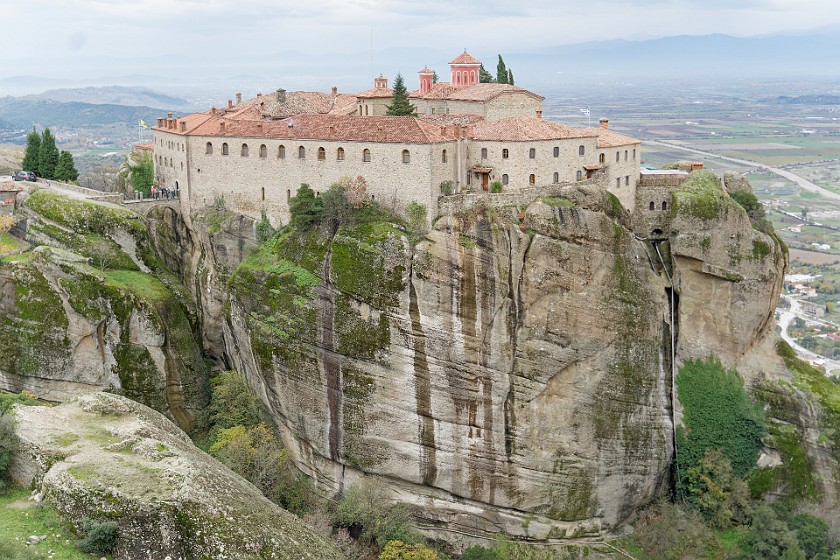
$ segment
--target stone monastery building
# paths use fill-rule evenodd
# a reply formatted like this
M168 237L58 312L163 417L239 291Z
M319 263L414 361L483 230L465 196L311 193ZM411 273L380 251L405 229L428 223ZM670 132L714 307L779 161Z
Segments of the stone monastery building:
M479 61L465 52L450 62L452 81L433 83L433 72L425 67L419 73L419 89L409 95L418 117L385 116L392 94L384 77L377 78L372 89L354 95L337 93L287 92L282 89L244 102L239 94L224 107L180 117L158 118L153 130L155 173L161 185L179 187L184 210L211 204L221 195L229 209L258 218L263 209L273 221L289 219L288 202L303 182L319 193L343 177L365 177L369 194L382 203L400 206L413 201L425 204L434 217L443 185L451 185L454 193L487 190L498 180L506 191L535 186L582 181L597 176L628 210L634 210L636 186L639 178L640 141L611 131L603 118L599 128L575 128L542 119L541 96L512 84L479 83Z

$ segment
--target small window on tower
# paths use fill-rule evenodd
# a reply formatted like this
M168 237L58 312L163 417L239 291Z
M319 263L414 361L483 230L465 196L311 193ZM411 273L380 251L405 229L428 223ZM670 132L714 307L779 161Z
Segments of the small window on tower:
M441 159L442 163L447 163L447 150L444 149L442 152Z
M408 149L402 151L402 161L405 165L406 164L410 163L410 153Z
M482 148L481 151L481 159L487 159L488 155L488 153L487 148Z
M318 153L317 158L319 161L323 161L326 159L326 155L325 148L321 147L318 148Z
M584 156L585 154L585 147L582 145L580 145L579 148L578 153L579 151L579 156Z
M278 145L278 152L277 157L280 159L284 159L286 156L285 146L284 145L280 145L279 147Z
M502 177L502 181L503 185L508 185L509 181L509 177L508 174L503 174Z
M336 159L339 161L343 161L345 158L345 153L343 147L338 147L337 152Z
M370 162L371 160L371 154L369 149L364 149L363 152L363 162Z
M553 150L553 155L555 158L559 157L559 151L560 153L559 147L554 147Z
M536 155L536 151L535 148L530 148L529 151L529 158L531 159L535 159Z
M242 144L241 149L241 156L244 157L248 157L249 153L249 148L247 144Z
M265 159L267 156L267 148L264 144L260 146L259 155L259 157Z
M299 146L298 155L299 159L305 159L306 155L306 151L304 146Z
M502 151L502 155L503 159L508 159L509 157L509 150L507 149L503 149Z
M553 183L559 183L559 174L558 172L554 172L553 179Z
M529 184L534 186L536 181L535 174L530 174L529 177Z
M222 155L226 156L229 155L229 147L227 143L223 143L222 148Z
M213 153L213 147L211 142L207 142L206 147L206 154L208 155L212 155Z

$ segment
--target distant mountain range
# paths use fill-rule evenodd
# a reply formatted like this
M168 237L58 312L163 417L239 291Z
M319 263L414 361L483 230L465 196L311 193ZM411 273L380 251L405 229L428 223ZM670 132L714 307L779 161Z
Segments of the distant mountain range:
M162 93L143 87L109 86L101 87L89 87L52 89L38 94L28 95L21 98L23 100L45 100L91 104L156 107L167 107L173 109L190 109L190 104L187 100Z
M125 75L125 61L100 57L21 62L28 68L37 68L51 77L23 76L0 78L0 96L42 92L51 99L97 103L124 103L181 108L186 100L202 99L202 105L225 100L238 90L248 95L278 88L327 90L335 84L342 91L357 91L371 87L373 77L381 73L392 79L400 71L409 87L416 87L416 72L425 65L437 71L443 81L449 79L447 62L460 52L460 46L454 49L440 46L322 54L282 51L244 58L232 55L228 58L173 56L164 61L159 58L137 58L132 61L130 75ZM517 83L536 88L567 83L609 79L631 79L687 80L712 78L732 80L813 77L840 80L840 65L836 64L836 53L840 52L840 30L832 29L797 35L778 35L758 37L736 37L720 34L696 36L685 35L646 40L612 40L547 47L524 52L501 52ZM499 53L469 49L493 74ZM116 87L93 92L88 86L135 86L131 92L122 92ZM139 86L163 92L137 92ZM45 91L73 87L72 92ZM74 76L63 80L57 76ZM68 75L71 66L77 70ZM163 63L167 72L160 72Z
M165 114L167 109L155 108L144 106L132 106L113 104L99 104L75 102L59 102L48 99L0 97L0 129L29 130L34 126L40 129L47 127L56 127L66 130L106 127L115 123L134 125L141 119L145 120L150 126L155 123L155 118Z

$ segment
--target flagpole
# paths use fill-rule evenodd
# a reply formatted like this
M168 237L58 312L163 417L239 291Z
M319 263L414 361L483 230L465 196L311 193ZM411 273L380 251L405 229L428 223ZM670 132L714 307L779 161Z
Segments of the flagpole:
M588 124L588 128L591 128L591 106L588 106L587 109Z

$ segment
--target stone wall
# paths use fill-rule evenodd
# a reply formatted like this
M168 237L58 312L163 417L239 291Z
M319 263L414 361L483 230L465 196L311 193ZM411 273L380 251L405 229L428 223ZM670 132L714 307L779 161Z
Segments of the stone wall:
M689 177L686 171L676 171L665 173L658 171L654 173L642 171L636 190L636 202L633 213L633 228L638 234L658 238L668 238L671 226L671 192Z
M433 205L440 190L440 183L453 177L455 173L455 142L435 144L402 144L390 143L244 138L187 137L185 150L178 152L177 142L175 148L162 148L164 166L157 171L165 185L172 185L178 180L181 191L182 205L185 209L212 205L217 197L223 197L226 208L258 219L263 209L274 222L289 220L288 200L294 196L302 183L308 184L319 194L341 178L362 176L366 179L368 193L377 201L386 206L399 208L413 201L424 204L434 213ZM187 155L192 164L180 170L182 161ZM370 161L363 161L364 150L370 150ZM242 156L242 144L248 145L248 156ZM409 163L403 163L403 150L409 153ZM344 159L338 160L338 148L344 149ZM207 142L213 145L212 154L207 154ZM223 155L223 143L228 144L228 155ZM324 150L324 159L319 159L319 148ZM261 157L261 146L265 146L265 157ZM305 158L298 157L302 146ZM174 162L174 167L165 165L168 160ZM281 145L285 157L279 157ZM448 153L444 162L444 149Z

